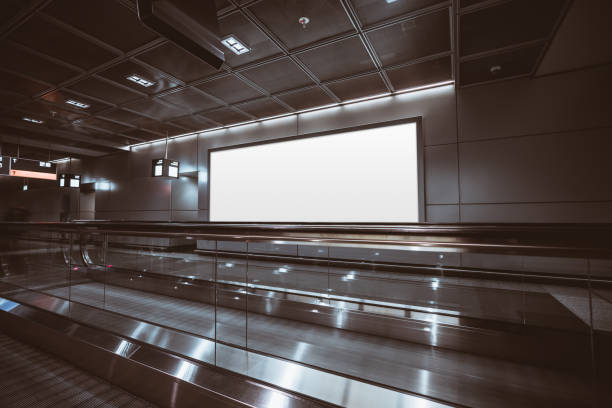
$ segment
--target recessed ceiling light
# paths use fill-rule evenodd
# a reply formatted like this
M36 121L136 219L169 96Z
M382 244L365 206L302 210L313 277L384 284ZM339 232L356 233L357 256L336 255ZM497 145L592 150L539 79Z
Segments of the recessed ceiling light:
M26 117L21 118L25 121L37 124L41 124L45 122L44 121L32 118Z
M130 75L125 78L144 87L149 87L155 84L155 82L150 81L139 76L135 74Z
M386 0L386 3L390 4L395 2L398 0Z
M229 36L221 40L222 44L224 45L236 54L239 55L250 51L251 50L247 47L235 37L233 36Z
M495 73L501 70L501 66L499 65L495 65L490 67L490 72L494 74Z
M90 107L90 105L85 103L81 102L71 99L70 99L66 101L66 103L77 107L82 109L86 109Z

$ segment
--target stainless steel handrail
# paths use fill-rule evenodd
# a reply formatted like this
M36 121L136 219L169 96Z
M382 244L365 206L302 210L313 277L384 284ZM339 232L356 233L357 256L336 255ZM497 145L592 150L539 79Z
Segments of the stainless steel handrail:
M612 258L612 224L403 224L318 224L242 223L181 223L147 222L84 221L66 222L10 222L0 223L0 231L24 231L39 230L71 233L102 233L116 235L138 235L161 237L262 242L293 242L326 245L399 247L419 251L477 252L572 257L595 257Z

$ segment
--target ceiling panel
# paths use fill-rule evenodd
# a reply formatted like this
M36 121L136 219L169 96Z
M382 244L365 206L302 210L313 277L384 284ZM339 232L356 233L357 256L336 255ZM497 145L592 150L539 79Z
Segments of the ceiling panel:
M273 99L267 98L262 99L238 105L237 106L239 109L252 115L258 118L262 118L279 115L290 112L290 110L276 102Z
M190 82L194 80L207 77L218 71L208 64L172 43L168 42L149 51L138 56L139 59L167 73L184 82Z
M202 116L215 122L224 125L228 125L241 122L247 121L251 119L250 117L244 114L237 112L230 108L224 108L212 111L201 114Z
M133 100L141 98L142 96L138 94L121 87L115 86L109 83L94 77L89 77L78 82L68 87L70 89L97 98L106 100L111 103L116 104L121 104Z
M371 31L367 35L384 66L392 65L450 50L450 20L448 8L440 11Z
M475 83L501 79L520 75L529 74L532 70L542 50L542 46L535 46L504 53L461 63L460 68L460 77L461 85L467 85Z
M344 101L363 97L385 93L388 91L378 73L375 73L327 84L328 88L342 100Z
M39 16L34 16L10 34L9 39L29 47L35 50L62 60L68 63L84 69L90 69L112 59L117 55L56 26Z
M176 124L183 127L190 129L194 131L199 130L211 129L212 128L217 127L217 125L209 121L203 117L199 115L191 115L181 118L172 120L172 123Z
M336 0L264 0L249 7L249 10L271 30L287 47L291 49L336 35L354 30L340 2ZM307 17L310 21L304 28L299 22L300 17Z
M27 96L31 96L41 92L49 88L47 85L34 81L30 80L6 71L0 71L0 89L6 91L12 92Z
M261 97L263 95L233 75L229 75L224 77L207 82L197 86L201 90L228 103L233 103Z
M295 91L288 93L276 95L281 100L297 110L302 110L334 103L333 99L319 87L315 86L310 88Z
M170 124L163 123L158 121L146 118L144 118L135 122L136 125L145 129L152 132L155 132L162 135L166 135L166 133L170 136L175 136L180 134L187 133L187 130L177 126Z
M42 99L68 109L76 111L81 111L88 114L92 114L112 107L110 105L89 99L66 91L55 90L42 96ZM89 104L88 108L81 109L65 103L69 100L76 101L82 103Z
M66 67L49 61L49 60L27 51L16 45L11 44L7 42L0 42L0 53L3 57L0 61L0 67L32 77L56 85L78 74L78 71Z
M0 25L4 25L17 16L25 10L35 2L35 0L4 0L0 2Z
M189 113L213 109L222 106L211 98L192 88L187 88L158 98L164 101L172 103L183 108Z
M452 79L452 75L451 56L438 59L388 70L386 72L393 85L397 91L401 90L444 81Z
M144 118L140 115L120 109L116 109L111 111L102 113L101 117L110 119L110 120L131 124Z
M241 74L259 86L271 93L279 92L285 90L298 88L313 84L312 80L292 61L288 57L255 67L241 72Z
M102 129L110 132L117 133L125 131L130 129L129 127L112 122L100 119L93 117L84 119L81 123L81 126L88 127L92 127Z
M441 3L444 0L397 0L392 2L377 0L351 0L362 24L366 26L391 18L399 16Z
M160 135L155 134L142 129L133 129L122 133L125 135L129 137L134 138L141 140L148 140L146 141L160 139Z
M460 49L461 55L468 55L533 40L545 38L551 33L554 26L560 15L566 0L515 0L460 16Z
M356 36L313 49L296 55L321 81L336 79L342 77L374 70L376 69L360 38L357 36Z
M83 119L88 116L86 114L64 109L60 107L46 103L44 103L37 101L32 101L19 107L19 110L37 115L46 119L53 118L59 121L71 122L79 119Z
M99 75L140 92L144 92L150 94L155 94L175 87L179 85L161 74L160 72L145 67L132 61L125 61L100 73ZM126 78L134 74L149 81L154 82L153 86L145 87L128 80Z
M141 24L136 15L127 8L112 0L85 1L81 0L53 0L43 11L47 14L52 16L125 52L143 45L157 38L157 35Z
M182 109L161 102L154 99L144 99L132 102L131 102L122 106L126 109L137 112L143 115L161 120L165 120L173 117L182 116L187 113Z
M229 66L234 67L275 55L280 54L281 50L265 35L239 12L234 12L219 20L219 28L222 39L230 35L235 37L249 48L250 52L238 55L223 47L223 51L225 52L226 62Z
M0 91L0 106L7 107L12 106L16 104L24 101L27 99L25 96L9 92L6 92Z

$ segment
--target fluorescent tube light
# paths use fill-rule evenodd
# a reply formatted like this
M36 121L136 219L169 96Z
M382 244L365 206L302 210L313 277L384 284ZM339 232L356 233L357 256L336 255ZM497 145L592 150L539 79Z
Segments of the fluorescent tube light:
M90 107L90 105L85 103L81 102L71 99L70 99L66 101L66 103L72 105L81 109L86 109Z
M242 54L250 51L251 50L247 47L235 37L233 36L229 36L221 40L222 44L224 45L237 55L241 55Z
M133 74L125 78L144 87L149 87L155 84L155 82L150 81L139 76L135 74Z

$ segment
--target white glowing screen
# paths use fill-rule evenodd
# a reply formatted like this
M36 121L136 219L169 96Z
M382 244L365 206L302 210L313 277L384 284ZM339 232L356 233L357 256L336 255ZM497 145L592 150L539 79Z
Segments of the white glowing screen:
M329 135L215 151L210 153L210 221L267 222L419 222L419 204L417 128L416 123L405 123L380 127L337 133Z

